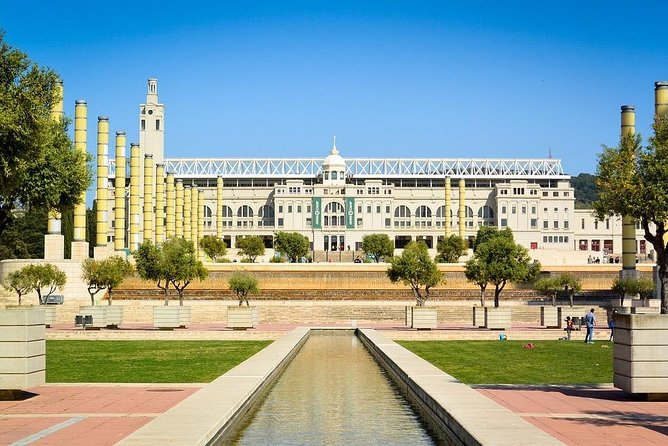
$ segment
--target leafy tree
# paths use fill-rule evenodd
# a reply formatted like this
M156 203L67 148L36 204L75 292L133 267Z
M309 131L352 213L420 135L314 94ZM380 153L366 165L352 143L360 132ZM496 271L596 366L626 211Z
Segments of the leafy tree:
M30 285L30 288L37 292L39 304L46 304L46 299L58 289L62 290L66 283L67 279L66 274L61 270L52 264L34 264L25 266L21 269L25 275L26 279ZM44 295L44 289L47 289L46 293Z
M557 282L564 291L568 294L570 307L573 307L574 293L581 290L581 281L574 276L570 274L561 274L556 277Z
M277 251L286 255L291 263L296 263L302 257L306 256L309 251L309 239L306 237L296 232L291 233L279 231L274 234L274 247Z
M474 243L474 254L477 250L478 246L484 243L492 238L500 237L504 237L514 241L512 230L508 228L501 230L493 226L481 226L476 235Z
M249 294L254 294L259 293L258 279L246 272L236 272L228 279L229 288L235 292L240 306L241 306L244 300L249 307L249 302L247 296Z
M101 261L88 258L83 261L82 266L82 279L87 285L87 290L91 299L91 305L95 305L95 295L100 291L104 290L106 287L103 283L103 274Z
M22 305L22 296L28 293L33 290L31 282L25 273L24 269L20 269L9 274L6 279L5 283L3 284L5 288L13 290L17 293L18 297L18 305Z
M239 254L248 258L251 263L255 263L256 258L261 255L264 255L265 249L264 242L261 237L257 236L248 236L250 237L237 238L236 242L236 246L239 250Z
M474 256L468 260L465 265L465 275L467 280L479 286L480 290L480 298L481 306L485 307L485 292L486 288L489 283L489 278L486 270L478 257Z
M654 292L654 284L652 280L641 277L636 278L634 277L626 277L622 278L616 278L613 282L611 289L614 293L619 294L622 306L626 295L641 295L642 297L646 297Z
M550 276L542 278L535 282L534 287L539 291L552 297L552 305L555 306L558 292L564 290L568 295L571 308L573 305L573 297L575 292L581 290L581 284L579 280L570 274L561 274L557 276Z
M51 118L51 110L58 99L58 76L55 72L32 63L26 54L8 45L4 39L4 32L0 32L0 146L2 153L0 160L0 235L14 218L16 205L25 205L41 207L48 209L59 209L79 203L91 180L91 174L87 164L90 159L88 154L74 149L73 145L67 134L67 120L57 121Z
M108 291L108 304L111 305L113 297L113 290L119 286L125 279L133 274L134 268L132 264L126 259L120 256L111 256L101 261L103 274L102 284L105 285Z
M639 222L644 232L644 238L651 243L656 253L660 285L661 313L668 313L668 250L666 234L668 230L666 223L668 219L668 163L668 117L657 116L653 125L654 135L649 139L647 147L642 147L642 140L640 136L631 134L623 135L617 148L604 146L599 158L596 183L600 195L593 205L597 218L602 219L607 216L618 215L627 216Z
M169 286L171 278L174 272L167 269L163 256L162 250L157 246L153 244L150 240L145 240L138 248L134 254L136 270L140 278L147 280L156 282L156 286L163 291L165 297L165 301L164 305L168 305L169 297Z
M225 242L217 236L210 235L206 235L200 239L199 246L205 254L215 262L217 261L217 259L225 255L227 250Z
M548 276L539 279L535 282L534 287L540 292L552 297L552 305L555 306L557 294L562 288L558 282L555 277Z
M394 255L394 244L387 234L368 234L362 237L362 249L365 254L372 257L377 264L381 258L388 258Z
M208 277L208 271L203 265L201 261L197 259L197 254L193 243L182 238L171 238L160 246L162 253L162 261L163 267L166 272L166 276L177 291L179 299L179 305L183 306L183 293L186 287L195 279L204 280Z
M427 247L424 243L418 242L409 242L404 249L401 256L389 258L390 266L387 271L388 278L394 283L400 281L405 284L410 286L416 299L418 308L424 306L426 301L430 295L430 288L439 284L443 280L443 275L436 263L429 255ZM421 289L424 287L424 295Z
M438 254L435 261L442 263L457 263L460 257L464 255L467 252L468 246L465 240L457 235L452 235L447 238L438 241L437 246L437 250Z
M47 213L45 207L30 207L24 212L17 212L15 218L0 236L0 260L10 258L30 259L31 258L43 258L44 250L44 235L47 229Z
M476 242L474 253L474 261L467 262L467 266L474 265L482 270L476 274L472 272L467 275L483 281L485 277L490 284L494 285L494 306L498 308L500 295L508 282L524 282L532 280L540 270L540 265L537 261L532 263L527 251L523 246L515 243L512 233L509 229L499 231L495 229L491 231L484 226L479 232L484 231L483 243ZM479 236L475 239L480 240Z
M575 197L575 208L582 209L591 209L593 204L598 198L598 190L596 186L596 176L588 173L580 173L579 175L571 177L570 182L574 189Z

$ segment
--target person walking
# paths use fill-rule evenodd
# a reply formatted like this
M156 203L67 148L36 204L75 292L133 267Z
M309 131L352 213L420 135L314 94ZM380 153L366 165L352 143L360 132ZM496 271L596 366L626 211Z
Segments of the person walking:
M594 308L591 308L589 313L587 313L585 317L586 331L585 343L593 343L593 339L594 327L596 323L594 312Z
M608 326L610 330L610 334L609 341L613 343L614 337L615 322L614 318L617 313L617 310L614 310L610 316L609 320L608 321Z

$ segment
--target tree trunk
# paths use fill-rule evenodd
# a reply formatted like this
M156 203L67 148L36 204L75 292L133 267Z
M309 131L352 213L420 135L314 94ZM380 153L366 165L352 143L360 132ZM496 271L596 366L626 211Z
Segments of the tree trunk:
M552 306L556 306L556 301L557 293L556 291L553 293Z
M569 291L569 297L570 307L573 307L574 305L574 291Z
M484 307L485 305L485 289L483 288L481 288L480 298L481 306Z
M108 288L108 305L112 305L112 288Z
M661 308L661 314L668 314L668 301L667 297L668 291L667 287L668 283L668 256L664 256L664 258L659 260L659 276L660 286Z
M499 307L499 299L502 288L501 289L499 285L495 285L494 302L494 307L497 308Z
M164 291L165 297L164 306L168 306L169 302L169 283L168 281L165 287L164 286Z

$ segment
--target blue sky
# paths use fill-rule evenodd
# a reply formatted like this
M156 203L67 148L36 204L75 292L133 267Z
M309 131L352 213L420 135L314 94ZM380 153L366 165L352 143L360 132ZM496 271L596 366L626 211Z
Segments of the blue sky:
M95 151L95 117L109 115L111 131L126 130L130 142L138 141L138 104L145 100L147 77L158 77L160 101L166 104L166 157L325 157L334 134L343 157L544 158L551 148L554 157L561 159L567 173L594 172L601 143L616 144L619 132L619 107L623 104L636 104L638 131L649 137L653 109L653 81L668 79L668 42L665 35L665 5L660 2L507 1L501 2L349 1L257 1L181 2L91 1L47 2L0 0L0 27L6 30L5 40L24 51L37 63L54 68L64 78L66 114L72 116L76 98L89 101L89 151Z

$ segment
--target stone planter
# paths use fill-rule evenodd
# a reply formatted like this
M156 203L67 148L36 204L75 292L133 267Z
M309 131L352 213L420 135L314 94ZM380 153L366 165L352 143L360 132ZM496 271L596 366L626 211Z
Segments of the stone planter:
M254 328L259 318L259 312L257 307L241 306L227 306L227 327L229 328L243 330L250 328Z
M160 329L170 329L179 328L181 325L181 306L170 306L158 305L153 307L153 326ZM190 310L189 306L187 310Z
M79 309L79 315L91 315L93 319L92 324L85 327L88 329L98 329L107 327L107 309L108 305L97 305L93 306L81 306Z
M16 391L45 384L45 313L41 307L29 308L0 309L0 357L0 390Z
M485 318L484 311L485 307L479 306L474 306L473 309L473 326L479 328L483 328L485 325Z
M562 320L561 316L562 312L562 308L557 306L541 306L540 309L541 309L540 320L541 327L550 328L562 328Z
M180 309L179 318L180 323L179 328L185 328L191 324L191 307L189 306L179 306Z
M632 301L633 299L629 297L626 297L622 304L622 300L618 298L614 299L611 299L610 303L611 307L618 310L621 308L629 307L628 308L632 307Z
M123 307L119 305L108 305L104 306L106 326L108 328L117 328L122 323L123 315Z
M4 309L11 310L28 310L32 309L39 310L43 310L45 315L45 326L48 328L55 323L56 317L56 307L49 305L7 305Z
M412 325L412 306L405 306L405 324L407 327L411 327Z
M664 398L668 397L668 315L616 314L615 319L613 372L614 370L614 386L624 391L635 394L643 394L651 398L656 397Z
M411 327L420 330L437 329L437 310L433 308L415 307L411 307Z
M507 329L511 327L511 308L505 307L485 307L484 316L485 314L485 328L493 330L503 330Z

